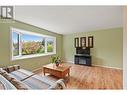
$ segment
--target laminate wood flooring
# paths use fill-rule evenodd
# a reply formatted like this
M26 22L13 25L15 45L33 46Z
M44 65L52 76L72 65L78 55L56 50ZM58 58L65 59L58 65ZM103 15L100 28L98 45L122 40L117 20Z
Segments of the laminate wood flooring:
M70 78L69 79L67 83L67 89L110 89L108 90L113 89L123 89L123 71L118 69L106 68L103 67L91 66L92 67L80 65L71 64ZM39 73L43 75L43 70Z

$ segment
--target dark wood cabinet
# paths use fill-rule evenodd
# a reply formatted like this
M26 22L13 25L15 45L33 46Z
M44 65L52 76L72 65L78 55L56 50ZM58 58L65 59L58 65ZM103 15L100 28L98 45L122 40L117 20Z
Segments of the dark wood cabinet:
M75 64L83 65L90 66L91 66L91 56L89 55L76 54L75 57Z
M74 56L75 60L74 58L75 64L85 65L88 66L91 66L91 59L90 52L90 48L86 47L88 48L83 49L82 47L78 47L77 49L76 47L76 55Z
M80 40L79 38L75 38L74 40L74 44L76 49L76 54L74 56L75 59L74 60L75 64L86 65L87 66L91 66L92 63L91 62L92 59L90 53L90 49L93 48L94 43L93 42L93 36L88 36L88 40L87 41L86 37L80 37Z

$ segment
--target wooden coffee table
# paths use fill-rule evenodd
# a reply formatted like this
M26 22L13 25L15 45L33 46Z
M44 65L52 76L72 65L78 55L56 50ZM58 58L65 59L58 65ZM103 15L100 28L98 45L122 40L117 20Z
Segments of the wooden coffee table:
M59 78L65 78L65 77L67 74L69 78L70 74L70 68L72 67L67 64L63 64L57 67L57 66L54 65L56 64L50 64L43 66L43 68L44 76L47 72L48 73L55 76Z

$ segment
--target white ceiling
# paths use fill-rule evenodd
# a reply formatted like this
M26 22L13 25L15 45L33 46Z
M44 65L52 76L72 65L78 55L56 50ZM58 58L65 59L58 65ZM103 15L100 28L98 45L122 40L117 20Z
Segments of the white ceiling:
M63 34L68 34L78 32L84 32L96 30L101 29L111 28L116 27L121 27L122 25L122 7L118 6L16 6L15 9L15 19L23 22L43 28L56 33Z

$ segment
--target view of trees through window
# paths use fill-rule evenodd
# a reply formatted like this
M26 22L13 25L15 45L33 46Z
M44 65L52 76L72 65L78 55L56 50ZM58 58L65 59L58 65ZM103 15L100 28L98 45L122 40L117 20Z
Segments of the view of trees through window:
M13 32L13 56L18 56L19 54L19 34L15 32Z
M53 44L54 40L52 39L47 39L47 52L53 52Z
M41 37L32 35L23 34L21 37L21 39L22 43L21 41L22 47L22 55L26 55L35 54L45 53L45 39Z
M27 33L27 34L25 33L12 31L12 39L13 43L12 41L13 47L12 46L13 50L13 56L23 56L27 55L40 54L47 54L54 53L54 43L55 45L54 41L55 41L53 37L49 37L40 35L41 36L32 34Z

